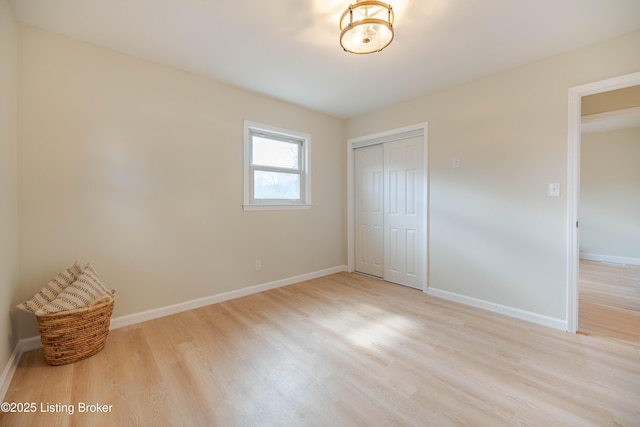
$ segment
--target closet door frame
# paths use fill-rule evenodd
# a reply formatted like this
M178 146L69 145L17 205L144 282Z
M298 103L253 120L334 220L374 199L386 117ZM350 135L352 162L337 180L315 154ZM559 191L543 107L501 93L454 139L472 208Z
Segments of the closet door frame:
M428 122L418 124L374 134L354 138L347 140L347 214L348 262L347 267L349 272L355 272L355 180L354 176L355 164L355 155L354 150L361 147L395 141L422 135L423 141L424 189L425 214L423 231L425 229L425 234L423 240L425 259L424 258L425 265L424 274L422 280L422 290L426 293L428 286L428 274L429 270L428 265L428 219L429 215L428 190Z

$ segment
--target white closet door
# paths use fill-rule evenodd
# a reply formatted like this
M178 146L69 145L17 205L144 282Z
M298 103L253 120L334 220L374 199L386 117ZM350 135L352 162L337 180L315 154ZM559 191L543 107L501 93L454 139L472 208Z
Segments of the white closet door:
M396 141L388 142L384 144L384 238L384 279L393 282L416 288L422 289L426 272L426 251L425 246L426 228L426 211L424 166L423 137L419 136Z
M355 271L383 278L383 246L383 180L384 176L383 165L383 146L379 144L356 149L355 156Z

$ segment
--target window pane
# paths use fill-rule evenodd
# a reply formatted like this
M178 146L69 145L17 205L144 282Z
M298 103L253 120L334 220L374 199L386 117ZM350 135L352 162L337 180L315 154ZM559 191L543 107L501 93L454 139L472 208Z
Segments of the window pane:
M256 170L254 173L254 199L269 199L292 200L300 200L300 175L298 174L263 171Z
M296 143L287 142L269 139L264 137L254 135L252 139L253 144L252 151L252 165L258 165L297 169L299 168L299 151L300 145Z

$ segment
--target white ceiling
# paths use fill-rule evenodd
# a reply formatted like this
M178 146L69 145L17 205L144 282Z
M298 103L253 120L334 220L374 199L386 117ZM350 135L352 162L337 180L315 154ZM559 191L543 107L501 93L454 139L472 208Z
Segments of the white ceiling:
M11 0L18 21L78 39L212 78L339 117L347 118L496 72L632 31L640 27L640 0L390 0L396 13L395 38L392 44L382 52L370 55L354 55L345 52L339 47L337 22L341 13L349 4L347 0L136 0Z

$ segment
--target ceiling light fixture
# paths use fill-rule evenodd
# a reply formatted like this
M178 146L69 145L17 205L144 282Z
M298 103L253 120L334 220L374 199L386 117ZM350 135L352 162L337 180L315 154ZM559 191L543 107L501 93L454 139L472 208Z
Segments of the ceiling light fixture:
M362 0L348 6L344 12L340 20L340 44L345 51L357 54L367 54L381 51L390 44L394 37L393 23L394 21L394 13L391 5L375 0Z

